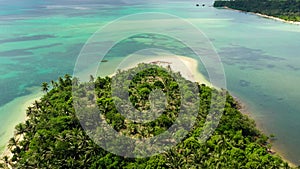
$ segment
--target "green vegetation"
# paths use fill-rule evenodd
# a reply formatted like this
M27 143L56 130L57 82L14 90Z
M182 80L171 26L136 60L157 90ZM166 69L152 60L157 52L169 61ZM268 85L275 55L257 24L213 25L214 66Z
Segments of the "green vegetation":
M288 164L284 162L278 157L269 153L268 148L267 137L259 132L255 127L254 121L249 119L238 111L237 102L226 92L226 103L224 111L220 109L223 113L220 123L212 136L205 143L201 143L197 138L202 131L210 105L212 97L221 97L223 92L218 91L202 84L192 83L181 78L180 73L173 73L169 70L157 66L146 69L147 65L141 64L133 71L140 72L134 75L127 71L121 71L115 76L116 83L119 77L132 75L129 90L129 98L135 108L144 111L149 109L149 94L151 90L160 89L166 97L168 104L166 108L156 120L143 124L134 123L127 120L117 111L112 98L111 86L114 79L108 77L95 79L91 76L90 82L81 84L77 78L71 78L68 74L63 78L59 78L58 82L53 82L50 89L47 83L42 83L42 90L46 92L40 101L36 101L33 106L27 109L28 120L16 126L15 137L11 138L8 146L13 154L12 158L4 157L2 167L10 165L14 168L134 168L226 168L289 168ZM99 110L105 117L107 122L116 130L126 135L137 138L146 138L160 134L170 127L178 115L179 107L181 102L179 82L172 77L177 77L181 81L185 81L183 88L188 88L196 84L200 103L200 109L196 123L192 129L182 141L167 152L147 158L127 158L118 156L104 150L89 138L86 133L93 132L97 133L98 129L94 129L93 119L101 118L99 114L91 111L80 112L78 117L75 112L73 105L79 96L86 99L85 103L91 107L95 104L89 101L96 101ZM186 100L193 102L194 100L191 93L183 93ZM84 121L83 126L87 131L85 132L79 122L78 118ZM75 89L76 93L72 97L72 83ZM95 85L95 94L91 93ZM187 111L189 107L183 106ZM134 151L136 147L131 147ZM219 106L215 105L215 109ZM181 134L179 130L177 134Z
M260 13L266 15L277 17L285 20L292 21L300 21L300 1L298 0L229 0L231 1L225 0L218 0L214 2L214 7L226 7L243 11L248 12Z

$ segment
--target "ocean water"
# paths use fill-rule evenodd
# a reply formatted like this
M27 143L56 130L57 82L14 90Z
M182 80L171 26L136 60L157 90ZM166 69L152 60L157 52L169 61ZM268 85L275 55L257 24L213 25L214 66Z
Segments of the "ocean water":
M48 82L67 73L72 74L76 61L81 49L94 32L114 20L126 15L145 12L162 12L182 17L200 29L211 41L222 59L226 76L228 90L244 102L250 114L256 121L259 127L266 133L275 135L276 139L273 143L275 149L292 162L300 165L300 136L298 132L300 125L300 94L299 90L300 78L300 26L280 22L240 12L211 8L212 0L200 1L208 5L204 7L196 7L197 1L148 1L144 3L123 0L113 1L104 0L100 2L95 0L79 1L74 0L60 1L13 0L9 1L0 0L0 101L0 147L2 151L8 139L13 135L13 126L24 119L25 110L14 108L17 106L22 107L22 103L42 94L38 88L43 81ZM121 61L122 57L109 57L107 64L116 64ZM162 44L172 48L172 43ZM203 71L200 67L199 71Z

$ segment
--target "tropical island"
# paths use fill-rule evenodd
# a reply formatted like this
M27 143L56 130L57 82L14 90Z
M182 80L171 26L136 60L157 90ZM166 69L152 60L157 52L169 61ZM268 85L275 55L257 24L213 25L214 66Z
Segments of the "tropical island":
M287 21L291 21L298 22L300 21L300 1L298 0L218 0L216 1L215 1L213 6L216 7L224 7L228 8L242 11L247 12L251 12L255 13L260 14L263 16L268 17L268 16L277 18Z
M17 125L14 137L9 140L8 149L11 154L2 158L1 168L291 168L288 164L272 151L267 137L256 128L254 121L250 119L239 111L239 105L228 92L218 90L203 84L192 82L183 78L179 72L174 72L170 69L148 64L139 64L138 66L127 70L120 71L112 77L91 77L89 82L81 82L78 78L67 75L51 82L51 88L48 83L42 83L42 89L46 94L26 110L27 118L25 122ZM174 147L163 153L146 158L129 158L118 156L103 149L90 138L87 133L98 134L99 129L94 128L93 119L100 118L100 114L85 109L77 115L74 108L74 104L79 97L85 99L85 105L97 107L108 123L118 132L133 138L146 138L158 135L166 131L174 122L178 115L180 106L182 101L179 84L174 77L185 83L183 88L188 88L192 86L197 86L197 95L200 99L200 110L193 128L189 131L178 131L178 135L186 132L184 139ZM127 120L117 111L111 89L114 79L130 76L134 75L131 79L128 91L130 101L134 107L142 112L149 109L151 105L149 99L151 91L158 89L162 91L167 98L167 107L156 120L141 124ZM215 111L219 111L223 113L219 124L211 137L206 142L201 142L198 138L199 134L205 129L205 121L209 111L212 97L221 98L225 95L226 100L225 109L219 109L217 103L214 107ZM188 101L184 107L187 111L196 107L190 103L195 101L192 93L186 92L183 98ZM134 151L138 147L129 147ZM99 137L100 141L108 138Z

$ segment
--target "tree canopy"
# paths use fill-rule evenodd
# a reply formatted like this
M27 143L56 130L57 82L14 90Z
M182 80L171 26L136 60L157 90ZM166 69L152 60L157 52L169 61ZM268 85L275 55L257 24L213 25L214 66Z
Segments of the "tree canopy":
M181 142L166 152L146 158L128 158L116 155L105 150L99 146L86 133L99 131L94 129L95 123L94 119L100 118L100 114L85 109L81 117L76 116L73 104L78 96L86 99L86 103L91 106L89 101L94 100L107 122L116 130L122 134L136 138L152 137L165 131L171 126L178 115L179 107L182 101L178 81L174 81L174 76L181 77L179 73L174 73L157 66L141 71L134 75L127 71L122 71L113 78L107 77L103 78L99 77L81 84L77 78L72 78L68 75L52 83L52 87L43 97L27 110L28 120L16 126L16 135L9 142L9 147L13 155L12 158L4 157L5 162L2 167L12 166L14 168L124 168L223 168L291 168L279 157L269 153L268 138L255 128L255 123L238 110L238 104L227 91L226 96L226 102L224 110L222 108L223 115L217 128L211 137L204 143L200 142L197 137L203 130L204 123L211 103L212 93L216 93L215 97L220 97L221 92L205 85L186 81L184 88L193 85L197 86L197 94L200 99L198 116L195 124ZM128 91L130 101L134 107L142 112L150 108L149 98L153 90L160 89L167 99L166 109L160 111L160 116L155 120L144 124L134 123L128 120L118 112L112 97L111 85L114 78L132 75ZM193 101L192 95L184 93L189 101ZM76 94L72 96L72 83L74 88L83 90L76 90ZM148 67L144 63L135 68L136 69ZM91 86L95 86L95 94L90 93ZM186 131L177 131L178 136ZM194 107L191 105L183 108L189 109ZM42 84L43 90L49 86ZM15 139L22 135L23 139ZM80 124L79 119L85 122Z
M277 17L285 20L294 21L300 21L300 1L298 0L218 0L214 2L214 7L226 7L243 11L248 12L260 13L261 14Z

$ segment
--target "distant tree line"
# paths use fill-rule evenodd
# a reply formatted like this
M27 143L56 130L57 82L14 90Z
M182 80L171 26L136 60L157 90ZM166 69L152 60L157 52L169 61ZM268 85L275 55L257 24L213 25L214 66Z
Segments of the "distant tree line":
M214 7L226 7L243 11L248 12L260 13L263 14L280 18L285 20L294 21L300 21L300 1L298 0L219 0L214 2Z

